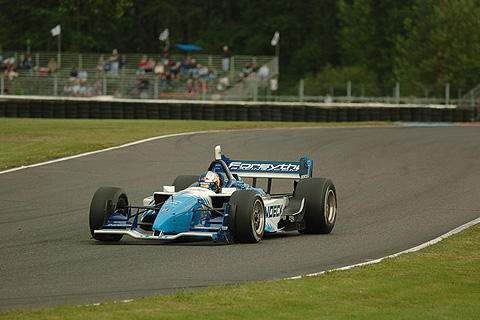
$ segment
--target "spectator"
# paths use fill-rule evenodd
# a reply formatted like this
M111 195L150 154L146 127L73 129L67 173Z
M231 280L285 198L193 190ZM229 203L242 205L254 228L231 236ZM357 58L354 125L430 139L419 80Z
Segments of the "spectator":
M69 82L74 83L76 81L78 74L77 70L75 69L77 68L72 68L70 72Z
M252 72L250 73L256 74L258 73L260 66L259 68L258 63L255 62L252 67Z
M208 75L207 79L210 81L214 81L217 77L217 70L212 66L210 66L208 71Z
M140 74L144 74L145 72L147 63L145 58L142 58L140 61L139 66L136 73L138 74L136 75Z
M169 59L170 55L169 50L167 46L166 45L163 49L162 53L161 60L164 65L167 65L169 63Z
M93 92L95 96L101 96L103 93L103 87L100 81L100 80L97 79L94 84L93 88Z
M252 72L253 70L250 64L250 63L247 62L243 68L241 73L240 74L240 78L244 79L248 77Z
M166 70L162 78L161 86L163 87L167 87L167 89L172 89L173 85L173 76L169 70Z
M224 46L223 48L222 63L222 68L224 72L228 72L229 68L230 60L230 54L228 46Z
M78 77L79 77L81 81L85 82L86 81L88 77L88 73L85 69L85 68L82 67L79 73L78 72Z
M85 82L83 80L79 79L80 87L79 85L78 96L85 97L87 93L87 89L85 85Z
M222 77L221 77L219 81L219 85L218 87L219 91L223 91L229 88L230 86L229 79L226 73L224 73Z
M34 64L33 58L30 55L24 65L24 69L27 70L31 73L33 72Z
M157 77L160 78L163 76L165 69L163 64L160 60L156 65L154 69L154 72Z
M188 79L187 82L187 83L185 87L185 92L188 93L193 93L194 91L193 83L192 79Z
M91 84L89 84L91 83L87 84L86 89L85 96L88 97L93 97L94 95L94 90Z
M269 74L269 68L266 63L263 63L258 72L258 77L259 75L260 80L264 80L268 78Z
M324 100L325 103L332 103L333 101L333 99L330 94L327 93Z
M205 79L207 78L209 73L209 69L204 64L203 66L199 64L197 67L198 69L198 77L201 79Z
M111 70L112 74L117 75L118 73L120 58L117 49L113 49L112 54L111 58L110 56Z
M25 66L27 61L25 57L25 55L21 55L19 62L18 63L18 67L17 65L18 70L26 69L25 68Z
M108 73L111 71L111 63L110 59L107 59L107 60L104 65L104 70L107 74Z
M64 87L63 89L62 96L67 97L71 96L72 92L72 87L70 83L71 82L67 82Z
M80 92L80 79L76 78L75 77L74 84L71 90L71 96L75 96L75 97L80 95L79 90Z
M95 68L95 72L98 73L103 73L105 71L105 67L103 58L100 58L98 63L96 67Z
M187 58L185 58L181 64L180 71L180 73L184 75L188 75L188 72L190 64Z
M52 58L48 64L47 67L47 73L53 74L54 73L57 71L58 67L57 63L56 63L54 58Z
M155 67L155 61L151 56L148 61L145 68L145 72L153 72L153 71Z

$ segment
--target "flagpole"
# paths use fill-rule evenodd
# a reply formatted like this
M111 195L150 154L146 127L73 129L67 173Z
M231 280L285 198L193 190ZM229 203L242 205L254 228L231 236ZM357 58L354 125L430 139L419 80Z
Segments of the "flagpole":
M58 62L58 67L60 70L61 66L61 31L60 34L58 36L58 58L57 56Z

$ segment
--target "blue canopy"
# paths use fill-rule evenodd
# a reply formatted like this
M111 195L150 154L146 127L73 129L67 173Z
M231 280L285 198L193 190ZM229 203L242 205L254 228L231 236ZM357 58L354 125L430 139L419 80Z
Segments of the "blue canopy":
M198 51L202 50L202 48L195 45L185 44L175 44L176 47L182 50L187 51Z

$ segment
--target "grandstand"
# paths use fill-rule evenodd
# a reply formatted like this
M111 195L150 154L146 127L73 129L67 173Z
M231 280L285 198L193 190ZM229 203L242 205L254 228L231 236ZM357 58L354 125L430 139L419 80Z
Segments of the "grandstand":
M12 80L3 79L3 84L7 87L11 94L41 96L62 96L63 90L70 77L70 72L72 68L80 69L85 68L88 73L87 83L92 84L98 79L103 85L103 95L126 98L171 99L185 99L208 100L216 99L235 100L256 100L257 90L265 90L268 86L270 79L278 78L278 62L275 56L249 56L243 55L230 57L230 69L227 75L231 84L229 88L220 92L216 90L220 78L222 74L221 55L193 54L170 54L170 61L182 61L186 58L194 58L198 64L214 67L218 73L218 77L208 83L209 90L190 94L185 93L185 87L189 78L186 74L174 81L171 87L163 87L160 80L151 72L139 75L148 79L148 89L143 89L140 96L132 94L132 89L139 74L138 70L140 59L153 57L156 61L160 61L160 54L119 54L122 62L117 76L111 73L96 73L95 69L100 59L108 60L110 53L76 53L62 52L61 57L61 66L54 75L46 74L44 69L52 58L58 61L57 52L38 52L30 54L24 52L2 51L3 58L14 57L17 64L21 55L32 56L36 67L31 71L21 70L19 76ZM266 63L269 69L269 76L261 79L253 77L242 80L239 76L246 62L261 64Z

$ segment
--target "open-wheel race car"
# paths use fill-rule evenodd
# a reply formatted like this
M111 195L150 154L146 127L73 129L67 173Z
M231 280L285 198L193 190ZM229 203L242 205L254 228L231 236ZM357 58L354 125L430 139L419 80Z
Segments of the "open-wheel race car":
M259 242L266 233L297 230L301 233L320 234L329 234L334 227L337 211L336 188L330 179L312 177L313 161L305 157L296 162L239 161L227 159L222 153L219 145L215 149L215 158L202 176L192 175L179 175L170 186L164 186L163 190L145 198L142 206L131 206L124 190L116 187L102 187L97 190L91 202L89 218L90 229L93 239L110 242L120 241L124 234L138 239L159 240L173 240L181 237L222 239L250 243ZM293 179L293 192L284 194L271 194L272 179ZM267 190L256 187L257 179L267 179ZM252 178L251 185L244 182L241 178Z

